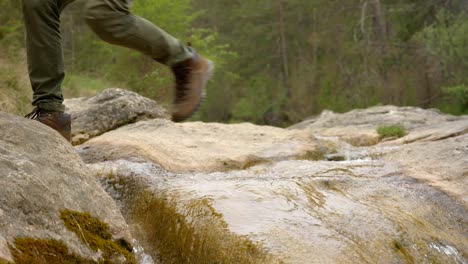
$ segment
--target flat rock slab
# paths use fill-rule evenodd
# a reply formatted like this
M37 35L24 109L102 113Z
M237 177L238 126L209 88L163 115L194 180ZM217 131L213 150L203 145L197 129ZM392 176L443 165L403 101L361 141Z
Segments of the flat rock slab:
M380 142L380 138L376 131L380 127L384 126L397 125L404 127L410 134L423 130L427 127L437 126L445 122L449 127L453 121L468 122L468 117L458 117L441 113L439 110L431 109L428 110L414 107L379 106L366 109L355 110L345 113L335 113L331 111L324 111L321 115L290 127L290 129L304 129L319 135L331 137L337 137L355 146L369 146L374 145Z
M50 128L36 121L10 115L0 112L0 258L12 260L8 245L13 246L16 238L53 239L64 242L71 251L89 259L94 258L99 255L82 242L78 236L66 228L60 216L64 210L70 210L82 213L88 213L104 222L108 223L115 238L123 238L131 243L131 238L127 224L112 198L108 195L96 180L70 144L63 139L59 134Z
M314 137L305 131L292 131L266 126L258 126L246 123L230 125L214 123L203 123L199 122L178 124L165 120L160 119L141 122L126 126L93 139L78 147L78 151L86 163L94 163L102 161L124 159L133 160L137 159L155 162L171 172L208 172L247 168L259 163L290 159L321 159L327 147Z
M438 124L429 125L417 130L413 131L409 134L397 140L395 140L385 143L389 145L400 144L407 144L415 142L424 142L437 141L462 135L468 134L468 117L464 116L460 120L443 122Z
M108 190L121 204L127 218L132 222L148 252L159 252L158 257L168 263L190 262L197 263L429 263L466 263L468 244L468 211L465 205L437 189L406 176L395 163L375 161L333 162L303 161L285 161L270 165L260 165L241 171L189 174L173 174L152 163L138 163L122 160L97 163L90 166L102 179Z
M396 146L388 145L380 145L369 151L379 156L383 160L398 162L407 175L424 181L431 185L440 189L458 199L466 204L468 203L468 133L457 136L453 136L455 131L463 130L463 127L468 127L468 123L461 127L453 126L452 128L442 127L427 134L429 136L415 143ZM417 138L416 133L412 138ZM405 138L400 140L404 142Z
M63 103L67 106L67 110L72 116L72 140L74 145L80 144L92 138L119 127L125 125L141 120L157 118L167 118L168 114L166 110L160 106L157 102L141 96L136 93L122 89L114 88L110 88L95 96L83 98L68 99Z

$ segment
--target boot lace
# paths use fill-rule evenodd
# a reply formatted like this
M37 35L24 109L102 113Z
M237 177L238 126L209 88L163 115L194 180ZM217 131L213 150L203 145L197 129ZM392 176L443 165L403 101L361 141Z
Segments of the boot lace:
M39 107L35 107L32 112L26 115L25 118L32 119L37 119L39 117L40 113L40 109Z

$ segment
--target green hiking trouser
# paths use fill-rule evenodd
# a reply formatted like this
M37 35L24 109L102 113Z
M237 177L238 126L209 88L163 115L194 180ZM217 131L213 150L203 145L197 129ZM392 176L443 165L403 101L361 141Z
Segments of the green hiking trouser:
M60 14L64 7L75 0L22 0L22 4L27 37L26 41L30 81L33 89L33 105L47 110L58 111L64 111L63 98L61 85L65 75L64 70L64 62L60 29ZM175 38L145 19L131 14L130 9L133 0L87 0L86 7L86 21L93 31L102 39L110 43L130 48L139 51L161 63L170 66L190 58L192 54L189 48L183 45Z

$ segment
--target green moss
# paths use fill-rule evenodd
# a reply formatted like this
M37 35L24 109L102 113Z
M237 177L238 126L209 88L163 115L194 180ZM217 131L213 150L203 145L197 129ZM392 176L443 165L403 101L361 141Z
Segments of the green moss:
M413 264L415 263L413 258L403 245L399 242L397 241L393 241L393 247L404 257L407 264Z
M103 258L106 264L115 257L120 255L125 257L128 264L137 263L134 255L133 255L131 246L123 240L114 241L110 232L108 224L105 223L96 218L92 217L89 213L82 213L69 210L65 210L61 212L61 218L68 229L73 232L86 244L92 249L96 251L101 250L103 253Z
M298 160L303 160L316 161L325 160L325 152L320 150L316 150L312 151L309 151L304 154L297 157Z
M270 163L270 161L263 159L253 159L255 160L251 160L242 165L241 169L244 170L246 170L250 168L254 167L258 165Z
M379 127L377 130L377 132L383 140L383 138L397 137L399 138L405 136L407 133L404 127L403 127L399 125L393 125L391 126L387 126Z
M343 155L340 155L335 154L331 155L326 155L325 158L327 161L337 161L335 162L341 161L345 161L346 159L347 158Z
M325 171L321 172L321 174L326 174L331 172L335 172L344 173L351 176L356 176L352 170L347 168L331 168L333 169L329 169Z
M306 195L309 202L309 206L313 209L320 208L324 208L325 202L325 197L323 193L318 189L314 181L310 181L308 182L297 182L297 185L303 190Z
M90 259L86 259L80 256L70 252L66 244L61 241L50 239L22 238L16 238L14 242L15 246L10 246L10 250L16 264L28 264L32 263L41 264L85 264L98 263ZM2 262L0 259L0 263L10 263L8 262Z
M336 186L337 185L336 182L335 182L328 180L324 180L326 181L322 181L318 183L325 188L340 194L344 196L347 196L346 192L345 192Z
M224 161L223 163L223 167L222 171L226 172L236 170L240 170L238 169L244 170L260 165L269 163L272 162L266 159L255 157L251 157L246 161Z
M133 222L138 223L148 244L152 246L149 251L158 252L164 263L234 263L238 264L249 263L278 263L264 248L262 244L253 242L249 238L232 233L229 229L221 214L217 212L211 205L212 201L208 199L199 199L183 198L187 194L178 194L172 191L168 193L159 193L145 192L141 196L130 214Z
M12 264L12 263L4 259L0 258L0 264Z

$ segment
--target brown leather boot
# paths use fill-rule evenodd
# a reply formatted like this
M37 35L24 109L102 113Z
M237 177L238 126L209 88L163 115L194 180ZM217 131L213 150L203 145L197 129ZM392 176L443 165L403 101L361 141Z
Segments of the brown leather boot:
M177 64L172 67L172 70L175 76L176 81L175 96L172 114L172 120L175 122L181 122L191 117L198 109L202 103L206 94L205 89L207 83L212 76L214 70L214 66L213 62L201 56L194 51L194 55L192 58Z
M66 139L70 142L71 140L71 115L62 112L50 111L46 110L36 107L31 113L25 116L27 118L38 121L52 128L58 132Z

